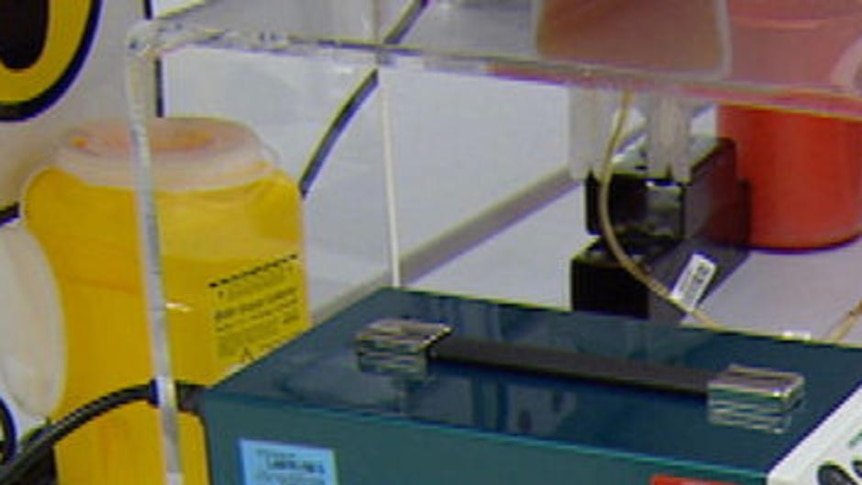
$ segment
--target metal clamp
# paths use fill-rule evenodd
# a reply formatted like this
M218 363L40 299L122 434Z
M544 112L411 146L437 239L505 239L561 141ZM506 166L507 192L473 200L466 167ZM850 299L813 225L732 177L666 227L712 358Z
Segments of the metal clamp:
M710 421L716 424L737 426L778 433L785 431L790 424L791 412L801 404L805 393L805 378L797 373L732 364L708 383L708 412Z
M357 333L354 341L360 367L364 371L379 373L418 377L424 376L427 370L427 351L435 343L452 333L452 327L444 324L413 321L402 319L384 319L373 322Z

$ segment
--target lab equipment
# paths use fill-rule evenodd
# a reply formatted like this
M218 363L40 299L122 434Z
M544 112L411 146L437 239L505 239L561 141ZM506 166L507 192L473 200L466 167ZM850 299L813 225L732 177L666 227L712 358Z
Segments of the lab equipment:
M854 475L862 430L857 373L833 371L860 365L860 350L646 323L633 319L556 311L421 292L381 290L261 361L205 392L203 406L215 484L254 484L305 479L334 484L421 483L560 483L643 484L680 483L753 485L818 484L820 474ZM700 394L637 386L615 380L576 379L516 369L530 359L514 359L506 369L478 365L483 349L502 347L502 358L523 348L561 363L567 359L604 362L595 372L608 374L631 367L671 372L671 382L712 382ZM378 340L370 343L368 324L388 319L451 326L451 336L438 336L438 343L419 344L427 335L378 329ZM433 356L435 345L448 355L463 355L464 345L442 349L450 338L481 344L467 361ZM736 367L736 375L721 373L732 364L774 371L760 374ZM422 373L411 362L411 356L428 360ZM382 354L391 353L388 368Z
M672 176L652 177L648 175L646 150L641 144L628 148L615 162L613 179L610 183L608 208L615 232L626 252L638 259L638 263L650 268L650 273L670 287L694 255L712 260L719 273L704 284L706 290L714 289L746 260L749 237L749 190L738 174L735 149L731 140L701 137L691 139L685 158L694 165L686 171L691 174L686 182L677 181ZM669 322L677 321L686 313L663 299L630 275L617 261L605 237L599 237L573 257L571 265L571 300L573 309L631 316ZM594 175L587 179L585 192L586 224L590 234L602 236L599 212L601 182Z

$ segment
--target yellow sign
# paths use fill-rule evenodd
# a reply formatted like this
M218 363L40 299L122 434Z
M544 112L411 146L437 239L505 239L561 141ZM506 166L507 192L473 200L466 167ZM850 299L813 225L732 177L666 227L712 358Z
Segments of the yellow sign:
M26 1L0 0L0 121L27 119L40 113L59 100L75 79L85 61L96 34L101 8L101 0L30 0Z

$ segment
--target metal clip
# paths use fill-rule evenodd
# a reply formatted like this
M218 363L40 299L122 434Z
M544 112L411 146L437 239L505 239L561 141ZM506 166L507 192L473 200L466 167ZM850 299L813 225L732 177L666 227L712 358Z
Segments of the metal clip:
M359 362L360 369L364 371L413 377L423 377L427 371L427 349L452 332L452 328L444 324L413 321L401 319L384 319L373 322L357 333L355 337L355 347Z
M797 373L732 364L708 383L708 412L710 421L714 423L743 427L777 433L785 432L790 424L790 413L799 406L804 396L805 380L803 376Z

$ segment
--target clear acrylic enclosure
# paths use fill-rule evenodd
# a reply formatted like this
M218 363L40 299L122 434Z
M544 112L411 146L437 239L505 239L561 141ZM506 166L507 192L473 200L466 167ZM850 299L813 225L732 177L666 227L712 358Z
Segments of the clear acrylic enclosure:
M667 0L646 3L621 0L524 0L356 1L255 0L190 2L138 27L131 37L131 56L145 63L158 60L164 79L160 107L166 115L217 115L250 124L296 180L308 174L309 193L304 204L312 308L320 315L381 283L414 286L557 306L567 306L567 259L587 241L578 186L604 148L621 91L636 92L638 113L650 112L652 100L678 100L694 119L690 132L714 132L714 106L753 106L842 119L858 117L862 91L862 4L848 0L813 1ZM775 326L750 320L738 323L770 331L795 330L796 322ZM629 123L631 139L647 130L642 115ZM655 123L673 132L673 116L653 116ZM309 171L310 159L323 160L318 171ZM534 226L544 213L552 223ZM340 126L330 129L341 111ZM818 164L830 164L826 152ZM324 139L328 129L339 136Z
M835 162L828 138L811 143L815 167L848 166L813 184L819 193L841 193L845 204L834 210L849 217L850 233L834 236L816 250L772 243L770 238L702 304L723 324L747 331L820 338L854 309L862 279L852 267L862 256L862 246L853 242L862 222L862 142L856 124L862 122L862 3L853 0L244 0L193 1L138 25L129 36L130 111L136 146L139 213L146 238L150 321L160 375L172 379L170 361L183 358L166 350L165 308L172 290L164 275L165 215L158 207L158 168L153 162L147 120L155 116L218 117L251 126L275 164L293 178L302 191L303 263L311 318L315 323L381 286L396 286L558 308L570 306L570 259L592 241L584 214L584 178L599 172L624 91L634 96L621 151L650 135L653 153L672 154L676 144L695 133L713 135L737 110L776 111L808 120L836 120L846 137L848 162ZM685 182L692 174L672 163L655 169ZM155 66L161 78L160 96L153 97L148 81ZM794 199L792 186L767 202ZM250 231L258 236L272 229L251 225ZM859 341L862 332L851 331L850 341Z

